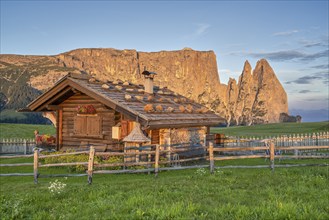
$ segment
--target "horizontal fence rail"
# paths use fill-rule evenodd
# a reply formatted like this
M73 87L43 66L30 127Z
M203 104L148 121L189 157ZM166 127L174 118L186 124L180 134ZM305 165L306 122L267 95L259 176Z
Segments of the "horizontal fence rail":
M208 146L200 145L177 144L175 145L154 145L138 147L127 147L124 152L96 152L94 147L91 146L89 150L65 153L60 152L45 154L36 149L32 155L0 156L5 159L12 158L22 158L33 157L33 163L0 164L1 167L33 166L33 173L24 173L0 174L0 176L34 176L34 182L38 184L38 178L42 177L61 176L88 176L88 184L92 184L93 174L135 173L152 172L157 177L160 171L171 170L177 170L197 168L209 168L212 174L216 168L270 168L273 172L275 167L316 166L314 165L324 166L328 166L328 163L322 164L293 164L279 165L275 164L275 159L301 159L306 158L319 159L321 158L328 159L329 155L327 152L329 148L329 144L313 146L314 145L297 146L275 145L276 141L268 138L261 140L255 140L256 146L240 144L240 146L230 144L222 146L215 144L217 142L208 141ZM242 159L248 158L263 158L269 161L269 165L240 166L219 166L215 167L215 161L220 161ZM55 167L68 167L70 166L82 166L86 168L86 173L82 174L54 174L50 175L44 174L40 175L40 168ZM76 155L86 155L87 161L58 163L45 163L47 158L66 157ZM99 158L116 158L116 161L101 160ZM316 154L310 153L306 156L303 152L316 152ZM323 141L320 143L326 143L329 141Z

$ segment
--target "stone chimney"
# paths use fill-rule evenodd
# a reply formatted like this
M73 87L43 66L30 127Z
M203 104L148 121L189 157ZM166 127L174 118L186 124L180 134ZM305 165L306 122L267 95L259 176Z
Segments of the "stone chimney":
M154 85L153 81L154 77L156 74L155 72L150 72L146 70L145 70L141 73L143 74L145 79L144 84L144 92L149 94L153 94L154 92L153 87L154 89Z

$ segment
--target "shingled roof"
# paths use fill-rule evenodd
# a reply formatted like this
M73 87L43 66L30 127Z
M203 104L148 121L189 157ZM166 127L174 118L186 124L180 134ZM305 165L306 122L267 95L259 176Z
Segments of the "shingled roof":
M74 94L76 90L89 96L109 107L123 114L140 123L143 127L154 128L162 128L196 126L209 126L218 124L224 122L224 119L210 111L202 105L195 102L166 88L154 87L154 95L144 93L144 86L133 84L129 82L113 81L102 82L85 74L68 74L57 82L54 86L40 96L26 107L32 111L49 111L51 107L58 104Z
M136 123L135 127L134 128L130 133L130 134L123 139L124 142L139 143L144 143L152 141L147 137L144 135L142 131L139 123Z

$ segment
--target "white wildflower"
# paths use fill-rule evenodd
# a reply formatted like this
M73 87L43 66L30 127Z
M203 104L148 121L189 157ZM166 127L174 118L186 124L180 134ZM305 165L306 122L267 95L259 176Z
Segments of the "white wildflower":
M50 182L50 186L48 188L52 194L59 194L64 191L64 189L66 186L66 184L61 182L56 179L54 182Z
M205 168L200 168L196 170L196 174L200 176L203 176L207 174L207 172Z

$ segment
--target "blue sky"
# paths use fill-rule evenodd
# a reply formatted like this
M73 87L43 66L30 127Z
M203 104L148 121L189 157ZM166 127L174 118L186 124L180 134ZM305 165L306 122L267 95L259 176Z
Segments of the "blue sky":
M328 60L328 1L156 1L5 1L1 0L1 54L12 54L52 55L78 48L100 48L135 49L143 51L177 50L188 47L198 50L212 50L216 53L219 72L221 82L226 84L230 77L238 79L243 67L244 61L248 60L254 68L258 59L267 58L288 94L290 113L305 115L304 120L310 121L328 120L329 85Z

